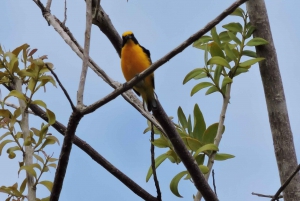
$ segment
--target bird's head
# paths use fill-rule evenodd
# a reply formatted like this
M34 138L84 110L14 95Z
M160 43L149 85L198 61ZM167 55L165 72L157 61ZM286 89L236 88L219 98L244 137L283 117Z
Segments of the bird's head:
M138 42L136 38L135 39L134 35L132 31L127 31L123 33L122 36L123 41L122 46L124 46L127 42L132 41L136 44L138 44Z

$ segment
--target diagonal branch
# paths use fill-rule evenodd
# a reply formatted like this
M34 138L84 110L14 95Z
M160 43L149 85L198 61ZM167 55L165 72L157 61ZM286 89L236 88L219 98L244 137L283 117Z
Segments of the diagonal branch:
M46 64L46 67L49 69L51 73L55 78L59 85L63 91L70 104L73 111L77 109L76 108L73 103L68 93L60 81L60 80L54 71Z
M90 43L91 35L92 15L92 0L86 0L86 24L85 39L84 44L83 59L82 70L80 78L80 81L77 94L77 105L79 108L83 107L83 97L84 89L86 78L88 66L89 55Z
M280 194L288 185L294 177L300 170L300 164L299 164L296 169L284 183L278 190L271 200L272 201L274 201L278 199L280 195Z

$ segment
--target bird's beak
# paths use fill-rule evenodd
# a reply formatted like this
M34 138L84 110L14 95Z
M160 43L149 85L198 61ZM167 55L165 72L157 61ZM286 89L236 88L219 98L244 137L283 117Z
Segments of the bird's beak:
M132 35L127 35L125 38L126 41L130 39L132 39Z

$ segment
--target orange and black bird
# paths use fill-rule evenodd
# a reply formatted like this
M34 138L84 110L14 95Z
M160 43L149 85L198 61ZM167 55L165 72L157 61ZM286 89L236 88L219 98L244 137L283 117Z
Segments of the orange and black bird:
M140 45L134 35L131 31L127 31L122 34L123 40L121 54L121 65L122 71L126 81L130 81L133 78L138 74L142 72L146 69L152 64L150 56L150 51ZM154 81L154 72L145 78L133 87L133 89L139 96L141 95L143 99L143 105L145 109L145 103L149 112L155 107L157 106L154 90L155 86Z

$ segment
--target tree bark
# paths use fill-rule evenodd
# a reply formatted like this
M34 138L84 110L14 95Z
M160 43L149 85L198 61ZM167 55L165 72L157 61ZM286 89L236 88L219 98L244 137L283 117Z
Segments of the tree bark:
M251 24L257 29L254 33L254 37L259 37L263 38L269 42L269 44L256 47L257 56L266 58L259 63L259 67L263 84L267 106L275 153L281 182L282 185L297 167L297 161L291 128L290 126L284 91L280 74L276 51L274 45L267 13L264 0L251 0L246 4ZM300 175L298 173L284 191L284 201L291 201L300 200Z

